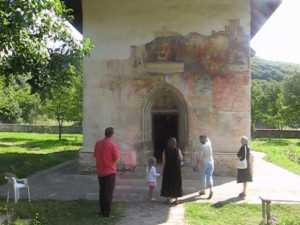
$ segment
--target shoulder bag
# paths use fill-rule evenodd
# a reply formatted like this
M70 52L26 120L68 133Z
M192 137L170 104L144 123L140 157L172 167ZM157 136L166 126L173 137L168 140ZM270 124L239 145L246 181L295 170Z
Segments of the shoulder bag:
M242 160L238 159L237 164L237 168L240 169L247 169L248 165L247 164L247 148L245 145L244 149L245 153L245 158Z

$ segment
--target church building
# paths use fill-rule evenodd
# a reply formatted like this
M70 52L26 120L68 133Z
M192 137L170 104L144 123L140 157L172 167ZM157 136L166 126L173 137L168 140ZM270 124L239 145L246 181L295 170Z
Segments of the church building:
M184 173L184 178L188 179L192 177L193 156L199 147L199 135L206 135L210 138L214 152L216 175L234 175L236 154L240 146L240 136L250 136L250 89L251 85L250 66L250 40L262 23L254 24L251 19L253 13L258 15L261 9L266 12L260 1L250 0L132 0L82 0L82 24L84 36L91 38L95 46L91 54L83 63L84 79L84 119L83 123L84 141L79 160L81 173L95 171L95 161L93 157L94 146L97 139L103 137L105 128L111 126L115 128L114 140L120 146L121 158L119 165L120 169L126 169L134 176L145 166L149 157L155 156L159 164L168 138L175 137L184 154L185 170L190 172ZM273 5L268 16L277 8Z

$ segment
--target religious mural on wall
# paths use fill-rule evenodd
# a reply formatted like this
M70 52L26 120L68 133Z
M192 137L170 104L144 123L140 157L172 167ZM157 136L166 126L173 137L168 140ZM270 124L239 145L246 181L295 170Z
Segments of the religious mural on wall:
M132 46L133 67L137 67L146 63L184 63L184 72L200 72L202 71L213 76L216 75L222 75L230 73L230 65L234 65L248 68L249 44L249 38L244 31L240 24L239 20L230 20L229 25L225 26L224 31L213 31L211 35L206 36L196 32L192 32L186 35L183 35L173 32L169 35L158 36L153 40L143 46Z
M126 111L122 112L122 116L126 115L126 122L130 121L131 115L135 120L140 115L132 113L141 109L138 103L148 96L151 90L157 86L162 82L166 82L177 88L185 97L190 106L189 110L190 116L190 131L197 134L206 130L208 134L211 127L218 127L213 122L217 120L213 111L236 111L248 109L248 100L239 100L238 96L248 96L240 91L246 92L249 79L248 73L249 67L249 38L240 25L239 20L231 20L223 31L214 31L209 35L203 35L196 32L192 32L185 35L174 32L159 33L152 41L140 46L131 46L131 55L129 60L107 60L105 73L106 77L99 82L98 87L109 91L113 94L120 95L117 99L133 111L129 113ZM134 172L139 159L137 154L142 154L139 149L149 149L153 147L151 142L146 144L141 142L141 146L135 146L139 139L135 135L141 132L138 130L130 130L128 125L124 134L121 149L122 160L120 161L119 168L122 172L129 171ZM171 105L166 102L173 100L160 96L162 100L153 105L153 110L161 108L168 109L174 109L177 105ZM158 74L165 76L147 76L151 73L144 69L148 64L163 65L154 68L164 68ZM178 73L169 72L169 67L164 67L169 64L182 65L183 70L178 69ZM208 125L199 127L195 125L201 123ZM237 72L232 70L233 67L238 68ZM123 98L127 101L119 100ZM130 69L127 67L129 62ZM174 76L175 73L180 76ZM141 147L143 145L147 147Z

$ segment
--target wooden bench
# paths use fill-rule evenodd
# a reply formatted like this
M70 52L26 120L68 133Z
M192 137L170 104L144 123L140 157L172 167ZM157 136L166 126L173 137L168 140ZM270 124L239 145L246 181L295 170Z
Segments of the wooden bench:
M260 196L260 198L262 202L262 213L263 223L269 225L271 224L271 203L273 202L277 202L296 203L300 203L300 199L298 198L288 198L284 197L267 195L262 195L264 196Z

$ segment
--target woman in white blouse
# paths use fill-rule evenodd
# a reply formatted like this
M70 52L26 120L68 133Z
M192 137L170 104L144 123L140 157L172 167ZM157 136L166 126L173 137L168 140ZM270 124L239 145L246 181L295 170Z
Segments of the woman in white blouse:
M196 162L197 170L200 170L200 188L199 195L205 195L205 192L206 188L209 188L209 194L208 199L211 199L213 195L213 179L214 165L213 152L210 140L209 139L206 135L202 135L200 136L199 137L200 145L199 152L197 152L196 157Z

